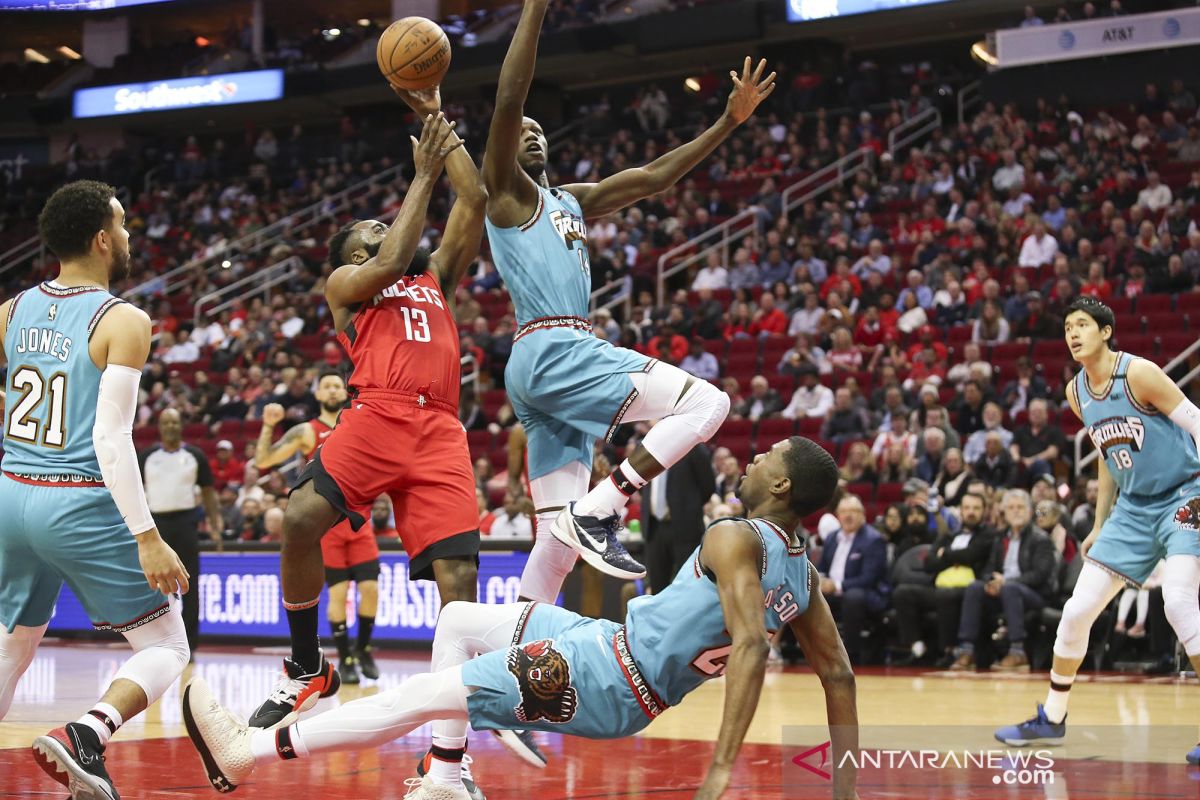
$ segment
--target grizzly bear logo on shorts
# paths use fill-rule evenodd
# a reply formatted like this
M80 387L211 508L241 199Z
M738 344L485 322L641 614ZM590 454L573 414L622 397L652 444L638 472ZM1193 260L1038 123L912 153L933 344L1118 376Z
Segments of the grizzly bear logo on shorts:
M552 646L552 640L541 640L511 648L508 653L507 666L516 678L522 702L515 710L517 719L523 722L532 722L542 719L555 723L566 723L574 717L577 707L577 692L571 684L570 667L564 656Z
M1176 523L1183 527L1200 532L1200 497L1193 497L1177 510L1175 517Z

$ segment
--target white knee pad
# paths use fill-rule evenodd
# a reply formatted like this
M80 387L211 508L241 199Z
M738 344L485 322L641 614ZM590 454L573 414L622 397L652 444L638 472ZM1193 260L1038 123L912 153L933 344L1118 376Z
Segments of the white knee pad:
M143 690L147 698L147 705L154 703L181 674L189 662L190 652L181 613L182 603L172 595L168 612L146 624L122 633L134 650L134 655L121 666L113 680L124 679L133 682Z
M4 719L10 709L16 687L21 677L31 664L39 644L47 628L47 624L38 627L18 626L10 633L0 625L0 722Z
M1089 634L1093 624L1103 610L1124 585L1120 579L1091 562L1085 562L1073 592L1064 607L1053 650L1056 656L1066 659L1080 659L1086 655Z
M1200 590L1200 558L1188 555L1176 555L1168 558L1165 566L1162 591L1166 616L1189 658L1200 654Z
M676 417L685 420L699 441L706 441L714 435L728 414L730 403L728 395L706 381L699 379L672 365L657 362L649 371L629 374L638 394L623 418L627 422ZM684 394L684 388L689 380L693 383Z

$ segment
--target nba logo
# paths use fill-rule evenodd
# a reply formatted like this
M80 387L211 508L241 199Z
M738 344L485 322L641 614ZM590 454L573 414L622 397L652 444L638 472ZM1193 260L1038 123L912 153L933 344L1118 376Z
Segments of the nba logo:
M49 308L48 315L48 319L51 321L55 321L57 314L57 304L52 304Z

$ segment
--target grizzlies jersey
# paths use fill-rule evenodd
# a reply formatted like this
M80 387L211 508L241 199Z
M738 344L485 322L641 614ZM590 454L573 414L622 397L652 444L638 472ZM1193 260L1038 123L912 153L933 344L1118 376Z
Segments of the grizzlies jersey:
M635 598L628 605L626 628L630 652L649 685L667 705L674 705L705 681L722 675L732 646L715 582L701 570L698 547L668 587L659 594ZM809 565L804 544L791 545L788 533L765 519L738 520L752 526L762 543L761 584L765 599L765 621L768 632L774 631L806 610L809 603Z
M530 219L519 227L499 228L486 220L488 238L496 268L504 281L514 304L518 327L540 318L570 316L587 319L589 310L591 279L586 226L580 205L574 196L558 188L548 190L539 186L537 207Z
M4 346L8 365L2 470L19 475L71 475L98 481L102 478L92 441L101 372L89 356L89 339L104 314L121 301L100 287L60 287L49 281L16 296L10 305Z
M1127 353L1119 353L1107 393L1100 395L1092 391L1083 369L1075 377L1077 397L1080 411L1092 442L1106 461L1110 472L1122 495L1156 495L1174 489L1200 472L1200 455L1192 437L1163 414L1143 406L1131 393L1127 378L1128 367L1136 357Z

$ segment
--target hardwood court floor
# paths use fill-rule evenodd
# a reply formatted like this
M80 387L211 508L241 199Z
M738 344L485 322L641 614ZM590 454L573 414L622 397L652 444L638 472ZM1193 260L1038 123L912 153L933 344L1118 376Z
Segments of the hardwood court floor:
M979 798L1200 798L1200 771L1183 764L1183 756L1196 742L1200 687L1171 678L1138 679L1107 674L1081 680L1073 691L1068 746L1053 749L1053 775L1030 785L1015 785L1022 763L976 764L957 771L935 771L910 760L860 770L860 797ZM476 778L490 799L689 798L703 778L720 725L724 684L719 680L701 688L635 738L600 743L551 734L540 738L552 761L543 772L516 761L486 733L471 734ZM864 747L881 750L1005 748L989 739L991 728L1028 717L1045 692L1046 676L1004 676L865 669L857 681ZM106 686L127 652L122 646L46 643L18 688L12 710L0 729L0 798L63 798L65 791L35 767L26 749L33 737L80 715ZM830 797L819 752L803 759L810 767L794 764L793 759L824 741L825 706L819 683L807 670L772 668L727 797L748 800ZM279 800L404 798L404 781L428 744L428 727L377 750L338 754L262 767L237 796ZM124 798L214 797L182 728L178 685L144 715L125 725L108 750L108 767ZM244 716L268 694L279 668L279 651L205 648L191 669L203 674L225 704ZM341 690L342 701L392 688L429 664L417 654L381 654L382 679ZM1013 785L1001 782L1001 767L1013 767Z

